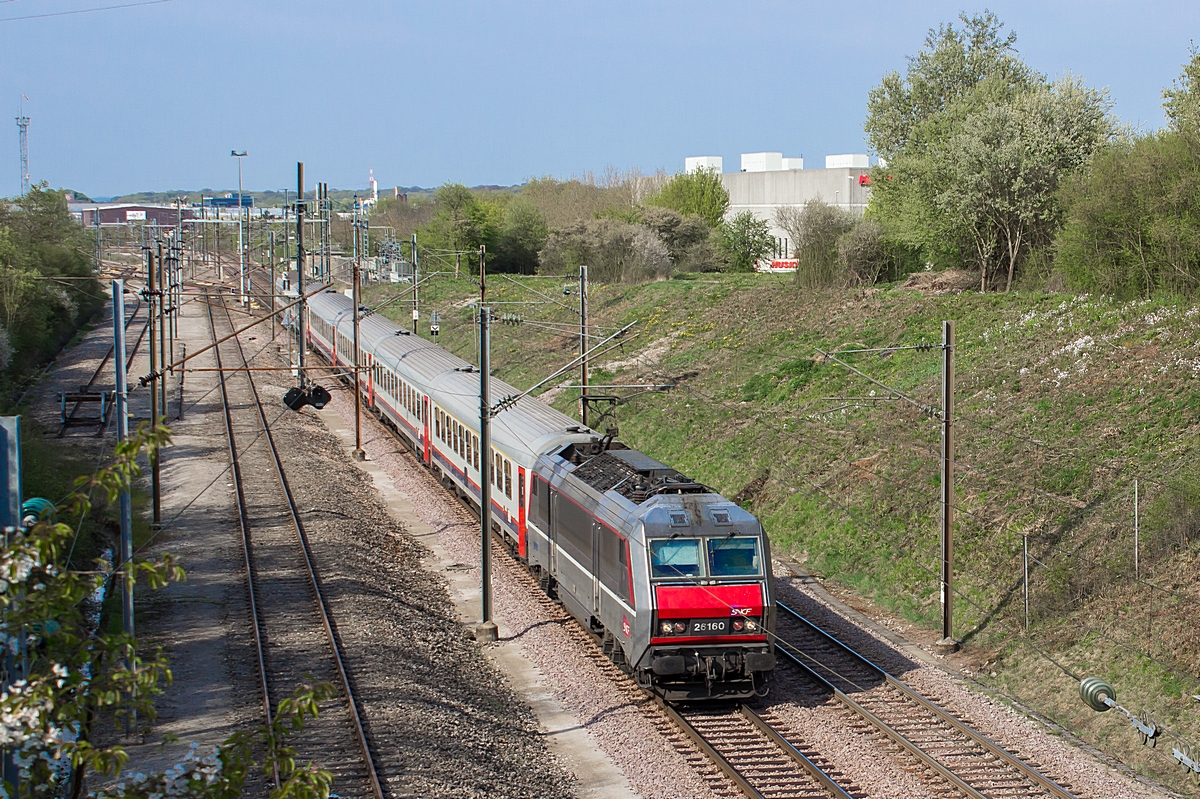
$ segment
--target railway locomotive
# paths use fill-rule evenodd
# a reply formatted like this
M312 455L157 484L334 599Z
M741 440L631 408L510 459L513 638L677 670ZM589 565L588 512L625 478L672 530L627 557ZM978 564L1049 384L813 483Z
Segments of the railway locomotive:
M759 520L734 503L649 456L587 428L535 398L524 397L493 417L491 452L479 452L479 372L475 366L381 316L360 318L363 401L389 425L444 485L479 509L481 458L491 458L492 529L540 581L540 585L601 640L603 651L642 685L671 702L746 698L764 692L773 667L774 598L768 541ZM309 344L335 366L353 365L351 300L329 289L310 298ZM520 390L492 378L492 397L518 395Z

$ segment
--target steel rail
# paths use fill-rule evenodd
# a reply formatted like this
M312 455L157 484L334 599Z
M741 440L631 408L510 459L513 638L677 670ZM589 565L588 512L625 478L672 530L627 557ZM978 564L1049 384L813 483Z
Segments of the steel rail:
M990 799L986 795L971 786L939 761L930 755L894 728L844 693L823 677L818 674L798 657L783 647L777 645L776 650L790 662L834 694L836 699L923 764L949 782L971 799Z
M882 668L784 603L776 601L776 606L794 620L804 624L882 678L906 698L983 748L986 752L1007 765L1038 787L1048 792L1058 799L1078 799L1073 794L1039 771L1010 753L1006 749L964 723L942 708L933 703ZM805 665L803 667L832 689L833 685ZM794 662L799 663L799 659L782 647L778 649Z
M676 710L655 694L653 699L662 711L722 773L734 783L750 799L766 799L765 795L758 790L721 754L708 741L701 733Z
M655 703L675 728L682 732L709 761L750 799L765 799L765 794L755 788L745 776L724 756L682 715L659 696L637 685L638 692ZM853 795L841 787L815 763L802 753L767 722L745 705L740 705L740 713L784 754L795 762L835 799L853 799ZM618 669L601 651L601 637L589 629L576 625L575 629L595 647L597 654L606 666ZM514 558L512 551L492 534L492 544L500 543L500 551L507 553L514 564L520 568L525 576L532 577L524 565ZM468 510L478 516L480 510L468 498L452 493ZM318 349L317 354L325 360L329 360ZM539 588L538 595L544 597Z
M848 792L839 785L815 763L805 755L772 726L748 706L743 704L740 708L740 712L756 727L781 750L790 757L807 772L836 799L855 799Z
M276 468L276 472L285 496L290 516L296 531L310 584L314 594L324 629L329 641L348 707L373 793L376 799L384 799L384 793L374 763L354 692L352 688L312 559L310 546L273 437L268 420L252 376L248 371L247 379L262 426L269 453ZM249 367L239 336L232 336L245 365ZM233 327L232 316L226 307L229 324Z
M242 543L248 595L264 714L268 728L272 726L273 721L259 612L254 584L248 517L240 465L236 444L226 382L222 373L219 382L232 473L234 480L238 519ZM208 307L208 315L213 341L217 338L211 303ZM273 781L276 788L281 787L277 764L273 766ZM218 346L214 352L219 367L221 363L220 350Z

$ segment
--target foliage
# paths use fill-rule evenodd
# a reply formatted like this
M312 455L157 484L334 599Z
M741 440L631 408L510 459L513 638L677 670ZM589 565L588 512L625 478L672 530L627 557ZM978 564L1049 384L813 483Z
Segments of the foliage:
M99 286L93 279L89 255L91 244L85 232L69 214L64 193L50 190L43 184L34 187L12 205L0 204L0 319L7 342L6 381L11 383L50 358L69 338L83 321L99 308L103 300Z
M767 222L756 217L750 211L742 211L720 226L719 242L728 259L730 271L739 272L752 272L758 259L771 252L775 242L769 231L769 226Z
M427 226L417 234L419 243L431 248L455 251L477 251L481 245L494 249L499 218L499 214L493 203L482 201L469 189L461 184L448 183L439 188L435 194L435 212Z
M4 613L5 649L25 662L17 677L0 695L0 744L12 751L22 772L22 797L79 796L88 771L116 778L129 760L121 746L98 746L90 740L97 719L109 718L117 725L132 717L152 721L155 717L154 699L172 676L161 650L147 658L137 653L137 643L130 635L109 633L88 618L89 599L108 581L111 590L127 581L144 581L152 590L185 576L169 553L152 562L141 561L119 564L106 576L102 562L98 571L75 572L65 567L65 554L75 534L69 525L42 520L28 529L11 535L0 550L0 600ZM319 712L317 703L334 695L331 684L298 687L293 696L282 701L272 722L251 733L237 731L210 755L200 756L195 745L185 762L162 774L139 774L98 796L137 799L166 796L224 799L242 796L246 781L257 769L267 778L278 770L282 786L270 794L274 798L321 799L328 797L333 774L310 763L299 766L288 738ZM168 429L142 424L132 437L116 446L112 464L76 481L78 490L58 508L80 516L90 508L89 496L96 489L113 501L142 474L138 459L171 441ZM72 771L69 786L59 783L66 766Z
M526 198L518 197L508 202L504 210L497 237L497 250L495 259L489 259L489 268L497 271L525 274L533 274L537 271L539 251L544 247L549 234L546 222L538 207Z
M838 285L844 282L844 277L839 269L838 248L839 239L854 227L855 217L848 212L819 200L809 202L801 208L783 207L777 209L775 220L777 225L787 231L792 241L797 262L796 281L801 288L812 289Z
M281 701L269 725L263 725L252 733L236 732L206 756L201 756L195 743L185 761L165 772L134 775L114 791L100 791L96 799L161 799L166 796L184 799L236 799L245 795L247 780L257 772L266 780L278 772L280 785L268 794L271 799L328 799L334 779L332 772L313 763L297 765L295 748L287 744L290 736L303 729L306 719L318 717L319 702L336 696L332 683L323 682L312 685L298 685L292 696Z
M1075 288L1126 298L1163 292L1194 295L1200 287L1200 119L1196 80L1200 73L1200 54L1194 53L1174 89L1163 92L1170 125L1167 130L1110 145L1095 158L1088 173L1070 182L1061 193L1067 220L1056 241L1056 268Z
M1191 57L1179 78L1174 81L1173 88L1163 90L1164 108L1170 121L1171 128L1177 132L1195 136L1200 133L1200 51L1193 46L1191 50Z
M703 169L688 173L679 173L670 178L657 192L647 198L645 204L669 208L685 215L694 215L700 217L711 227L715 228L720 225L729 206L729 195L723 184L719 173L715 170Z
M669 277L672 265L669 249L657 233L644 225L630 224L611 217L578 222L564 229L552 232L539 256L544 273L566 275L575 273L579 266L586 264L589 268L589 279L601 283L634 283Z
M1057 194L1062 181L1081 171L1099 148L1116 134L1106 93L1085 87L1077 78L1067 77L1053 83L1024 64L1014 49L1016 39L991 12L971 17L960 15L961 28L946 24L928 34L924 47L910 62L905 77L892 71L869 93L866 129L871 146L887 164L876 170L871 210L888 237L916 251L926 263L956 267L966 261L979 270L982 290L1002 282L1005 290L1034 249L1047 247L1062 219Z
M521 187L520 196L530 202L541 212L549 230L562 229L579 221L606 216L627 217L638 204L642 194L659 182L657 176L643 176L634 169L623 174L609 167L599 178L589 172L577 178L561 181L548 177L530 179Z
M134 713L143 718L154 718L153 698L171 674L160 652L147 659L133 654L134 641L124 634L110 635L91 630L82 605L105 581L104 574L96 572L77 573L63 568L65 550L75 532L67 525L40 521L29 530L11 535L0 552L0 596L5 618L5 645L10 653L26 652L27 666L0 697L1 742L16 753L34 796L53 795L59 764L70 763L79 777L89 769L114 775L128 759L120 747L96 748L87 740L94 718L104 715L120 720ZM116 447L114 464L79 482L81 487L100 489L112 498L140 473L138 455L170 442L165 427L151 428L143 423L135 435ZM169 555L155 561L118 564L112 575L114 581L143 579L154 589L184 575ZM77 514L87 510L87 495L80 490L64 503Z
M885 274L894 270L897 262L892 245L886 239L881 225L873 219L864 219L858 221L851 230L843 234L839 239L837 245L837 262L848 286L872 286Z

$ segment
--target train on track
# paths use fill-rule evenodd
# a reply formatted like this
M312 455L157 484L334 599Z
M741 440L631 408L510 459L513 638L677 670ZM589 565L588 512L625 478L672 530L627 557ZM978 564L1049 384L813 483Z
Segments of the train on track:
M389 425L442 484L479 510L481 458L491 459L491 529L538 579L542 587L599 638L604 652L643 686L672 702L746 698L764 693L776 662L773 641L775 606L769 545L760 521L733 502L649 456L584 426L533 397L524 397L493 416L491 452L479 452L479 368L378 314L368 314L360 320L362 401ZM308 343L335 366L353 366L352 301L342 294L330 289L309 299ZM492 377L491 397L516 396L521 391Z

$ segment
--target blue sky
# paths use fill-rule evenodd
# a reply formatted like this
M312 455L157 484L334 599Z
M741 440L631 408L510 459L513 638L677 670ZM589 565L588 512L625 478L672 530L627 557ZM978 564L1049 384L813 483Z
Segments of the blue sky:
M928 28L980 7L938 2L559 2L405 2L274 0L177 0L123 9L23 20L11 18L125 3L137 0L0 0L0 106L6 112L0 136L0 196L19 190L16 113L27 94L32 178L102 196L141 190L237 186L232 148L246 149L245 179L248 189L294 187L295 161L305 160L308 177L341 188L364 187L371 166L381 185L512 184L540 174L564 177L607 167L679 170L686 155L722 155L727 169L737 169L739 153L775 149L819 168L826 153L862 152L866 92L919 48ZM1162 124L1160 92L1178 75L1200 30L1200 2L990 2L989 6L1019 35L1018 48L1032 66L1052 75L1073 71L1091 85L1108 87L1120 118L1150 130Z

